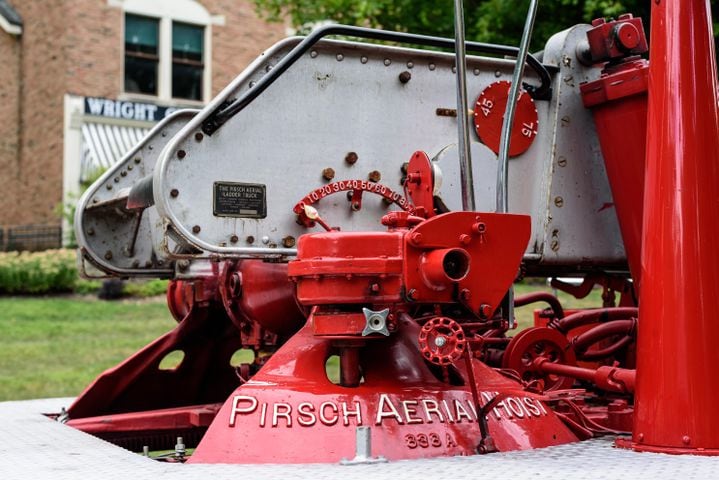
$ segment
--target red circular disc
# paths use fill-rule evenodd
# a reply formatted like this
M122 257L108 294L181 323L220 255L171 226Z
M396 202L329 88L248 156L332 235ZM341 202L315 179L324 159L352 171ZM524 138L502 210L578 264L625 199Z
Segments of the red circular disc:
M476 101L474 112L474 120L476 132L482 142L498 155L500 146L502 125L511 83L507 81L498 81L485 88ZM538 132L538 114L533 100L526 91L520 90L511 136L509 154L510 158L524 153L531 145Z
M551 362L574 366L576 365L576 357L568 339L556 330L546 327L535 327L523 330L513 337L505 350L502 361L503 368L515 370L524 381L543 380L545 391L559 390L571 388L574 383L574 379L536 371L533 366L534 360L540 356Z

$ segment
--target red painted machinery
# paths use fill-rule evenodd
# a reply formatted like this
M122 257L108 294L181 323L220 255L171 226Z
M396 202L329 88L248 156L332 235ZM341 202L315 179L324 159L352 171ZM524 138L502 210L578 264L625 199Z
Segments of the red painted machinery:
M152 177L136 181L128 193L97 202L100 188L85 195L77 221L83 259L110 274L172 277L167 300L178 327L98 378L61 417L70 425L133 450L168 448L178 435L195 448L190 463L260 463L363 462L511 451L572 442L603 434L630 434L617 444L645 452L716 454L719 446L713 402L719 394L712 370L719 331L710 314L719 286L711 268L719 262L711 242L719 224L713 186L719 180L717 90L710 17L705 1L681 2L654 2L650 62L640 56L649 51L640 19L625 15L564 35L564 55L554 68L536 68L543 86L526 85L519 99L508 154L519 170L544 148L563 149L557 138L571 126L572 116L550 115L570 101L592 113L612 199L590 215L616 214L626 256L619 262L612 255L580 256L581 248L596 248L591 238L568 254L561 249L575 241L558 227L549 227L542 243L535 239L533 229L547 227L572 198L554 195L551 215L460 210L449 205L459 183L441 159L417 150L401 168L400 194L373 169L366 180L356 177L358 155L353 151L344 156L343 179L334 181L336 167L322 169L323 185L292 201L292 209L274 209L272 195L285 199L279 183L213 182L211 199L192 196L174 174L206 151L222 162L223 125L268 87L274 73L248 83L252 91L236 103L218 100L191 121L163 148ZM94 251L111 246L107 232L100 248L87 227L103 205L122 206L123 222L135 221L133 248L148 215L161 229L161 242L152 237L153 255L144 272L104 262ZM502 150L499 134L512 83L502 80L491 83L472 102L480 159ZM554 279L552 286L580 299L601 288L603 305L583 310L565 310L556 296L546 292L512 296L512 282L522 275L582 275L579 284ZM535 325L511 335L513 308L540 302L549 307L535 312ZM274 69L286 71L299 54L309 61L323 57L308 39L278 61ZM406 61L394 89L424 88L414 61ZM275 240L262 222L289 218L299 235ZM176 368L161 370L161 360L178 349L185 357ZM313 88L327 89L335 77L312 73ZM559 155L548 171L551 177L575 159ZM457 110L437 107L434 122L458 117ZM212 223L193 213L192 206L212 209ZM566 73L575 60L586 66L578 79ZM355 64L365 65L383 49L372 47ZM444 57L428 53L430 73ZM309 160L298 160L297 176L309 168ZM232 362L237 351L248 354L243 362ZM197 172L191 181L201 186L205 178ZM192 203L175 209L188 193ZM109 172L97 185L108 183L115 172ZM331 62L350 61L337 52ZM556 77L545 85L542 72ZM610 194L589 192L600 200ZM393 64L388 55L381 69Z

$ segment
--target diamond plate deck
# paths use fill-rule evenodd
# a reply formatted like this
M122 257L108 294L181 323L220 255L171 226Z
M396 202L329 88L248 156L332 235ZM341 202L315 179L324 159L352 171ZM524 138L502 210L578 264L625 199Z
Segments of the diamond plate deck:
M316 480L341 478L345 480L362 479L474 478L480 475L486 478L538 479L543 478L581 480L586 479L652 479L665 478L700 479L719 478L719 458L639 453L612 448L612 438L606 438L549 448L520 452L500 453L483 456L443 458L345 466L337 465L282 465L281 446L277 452L277 465L196 465L160 463L130 452L44 417L41 413L58 411L72 402L71 398L0 402L0 479L107 479L157 480L210 478L217 480L245 478L268 480L312 479Z

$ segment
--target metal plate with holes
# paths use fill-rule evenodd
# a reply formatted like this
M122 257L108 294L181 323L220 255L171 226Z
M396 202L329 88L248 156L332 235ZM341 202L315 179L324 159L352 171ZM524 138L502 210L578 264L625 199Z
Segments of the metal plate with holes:
M100 478L104 480L177 480L205 478L235 480L239 477L284 480L291 478L321 480L409 479L427 478L476 478L479 471L488 478L536 479L549 478L560 480L668 479L701 480L715 478L719 467L719 457L681 456L634 452L613 448L613 439L609 437L542 449L479 456L423 459L374 464L336 465L201 465L160 463L130 452L44 417L43 413L60 411L61 407L69 405L73 399L45 399L0 403L0 435L3 439L1 446L0 478L7 480L35 479L40 480L70 480ZM282 462L280 447L277 462ZM352 458L355 452L348 452L348 458ZM375 457L382 452L372 451Z
M453 55L392 47L324 40L294 64L270 87L211 136L199 143L194 139L203 121L223 100L238 97L268 71L268 66L297 42L289 39L266 55L266 65L260 63L240 77L177 135L163 152L154 176L158 208L180 238L204 253L233 256L294 255L294 249L281 248L281 239L309 232L295 222L291 207L309 192L331 181L351 179L365 180L373 174L389 187L397 190L402 178L401 166L418 149L433 156L456 142L456 118L439 113L456 105ZM548 255L553 264L575 264L577 259L592 259L600 268L622 264L624 255L613 209L602 213L600 206L612 202L589 111L574 103L568 112L561 101L572 95L559 75L552 82L562 97L536 102L540 128L529 150L510 161L510 211L531 214L533 235L527 253L542 261ZM267 184L267 217L261 220L213 216L212 185L217 181ZM333 195L316 206L326 223L350 231L382 229L378 219L389 209L379 198L368 197L359 212L353 212L345 196ZM549 196L562 196L563 185L555 185L555 149L570 149L572 157L562 175L589 192L585 198L565 194L561 246L550 249ZM468 57L468 85L472 104L485 86L509 76L514 63L501 59ZM494 158L478 158L481 168L475 177L482 186L477 201L480 210L494 210ZM567 138L556 118L572 117L576 125L585 127L581 135ZM560 40L546 58L560 57L575 46ZM576 83L597 75L598 71L573 67ZM453 175L459 170L450 166L442 174L445 185L460 185ZM168 193L173 187L190 193L173 198ZM398 79L404 71L412 74L409 82ZM584 232L591 232L592 240L586 244ZM241 240L234 245L227 240L233 236ZM248 238L266 240L249 244Z
M166 252L173 249L159 247L168 242L156 209L151 207L142 212L127 210L126 205L130 190L143 179L152 174L159 154L167 142L196 114L198 110L180 110L165 118L152 129L146 137L98 179L83 195L79 201L75 219L75 231L83 263L87 262L105 272L121 276L144 276L155 277L170 276L174 271ZM84 266L85 273L95 277L88 268Z
M266 186L261 184L252 184L228 182L215 182L213 186L213 215L220 216L240 218L265 218L267 214Z

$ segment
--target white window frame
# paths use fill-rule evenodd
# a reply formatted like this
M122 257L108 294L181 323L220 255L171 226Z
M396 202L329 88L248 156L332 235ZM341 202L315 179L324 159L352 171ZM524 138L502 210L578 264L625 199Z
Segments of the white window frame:
M123 53L122 72L123 92L120 96L121 99L136 100L158 100L170 103L196 104L200 105L209 101L211 96L212 64L212 24L219 24L224 19L211 16L205 8L194 0L107 0L110 6L122 8L123 12ZM124 91L124 41L125 17L128 14L153 18L159 21L159 37L158 54L159 58L157 83L158 87L157 96ZM204 28L203 63L203 86L202 97L200 101L172 97L172 22L178 22L198 26Z

